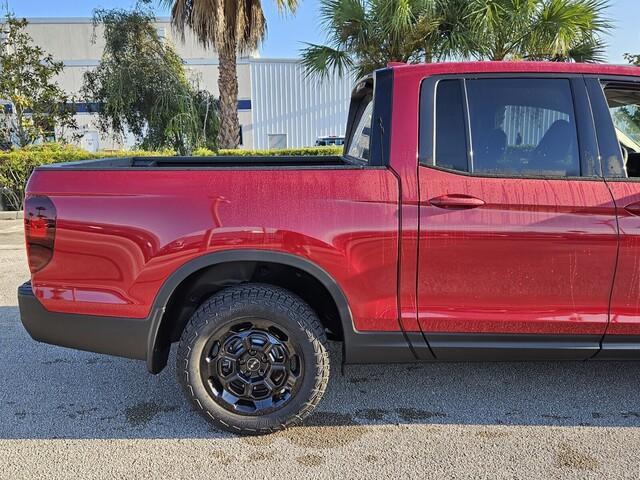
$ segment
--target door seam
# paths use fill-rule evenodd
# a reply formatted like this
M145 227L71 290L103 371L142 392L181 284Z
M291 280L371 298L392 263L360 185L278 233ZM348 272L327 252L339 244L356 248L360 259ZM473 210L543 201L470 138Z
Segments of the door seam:
M613 294L616 282L620 251L621 236L618 211L618 206L613 193L605 177L603 176L604 183L611 197L614 207L616 227L616 251L614 268L611 282L608 302L607 323L603 334L600 340L600 348L591 358L593 358L599 354L603 349L604 340L608 332L612 319L611 311L612 307Z

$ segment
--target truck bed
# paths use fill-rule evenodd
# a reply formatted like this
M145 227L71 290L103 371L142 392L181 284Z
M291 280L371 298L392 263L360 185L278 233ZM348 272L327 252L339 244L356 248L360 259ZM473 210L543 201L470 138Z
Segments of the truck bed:
M192 169L215 168L250 168L261 167L265 168L280 167L354 167L361 166L361 164L349 158L342 156L213 156L203 157L159 156L157 157L130 157L110 158L51 164L39 167L38 169L92 170L151 169Z

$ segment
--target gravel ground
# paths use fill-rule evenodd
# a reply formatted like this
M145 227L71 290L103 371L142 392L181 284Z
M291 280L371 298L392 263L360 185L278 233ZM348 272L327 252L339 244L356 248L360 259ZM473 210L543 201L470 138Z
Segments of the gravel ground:
M156 377L146 372L144 363L39 344L31 340L20 324L16 302L16 287L28 277L20 222L2 221L0 225L0 470L0 479L41 478L274 478L381 478L401 476L412 478L639 478L638 450L640 446L639 363L530 363L440 364L348 367L341 374L339 349L335 346L332 358L334 367L328 393L306 425L267 437L239 438L213 429L188 406L175 381L172 357L168 368Z

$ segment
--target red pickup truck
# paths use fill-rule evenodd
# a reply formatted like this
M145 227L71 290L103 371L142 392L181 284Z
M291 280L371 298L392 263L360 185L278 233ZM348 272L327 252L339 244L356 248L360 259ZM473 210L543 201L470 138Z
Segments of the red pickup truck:
M24 216L31 281L18 288L22 322L34 339L63 346L145 360L150 373L159 373L166 365L171 345L177 343L177 375L196 409L217 426L243 434L268 433L302 421L320 401L329 377L327 338L342 341L344 363L474 360L603 359L640 358L640 69L633 67L524 62L393 65L362 80L353 90L343 157L123 158L51 165L36 169L28 184Z

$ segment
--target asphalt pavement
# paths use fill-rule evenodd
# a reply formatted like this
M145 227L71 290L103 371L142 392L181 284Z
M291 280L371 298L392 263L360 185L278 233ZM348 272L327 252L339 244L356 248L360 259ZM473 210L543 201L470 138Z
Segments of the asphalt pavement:
M341 373L339 347L333 346L331 380L326 396L306 425L270 436L241 438L213 429L189 407L175 380L173 354L165 371L155 377L147 373L144 363L35 343L20 325L15 290L28 276L20 222L3 219L0 223L0 467L0 479L67 478L271 478L494 478L640 478L640 363L573 362L569 363L467 363L348 367Z

